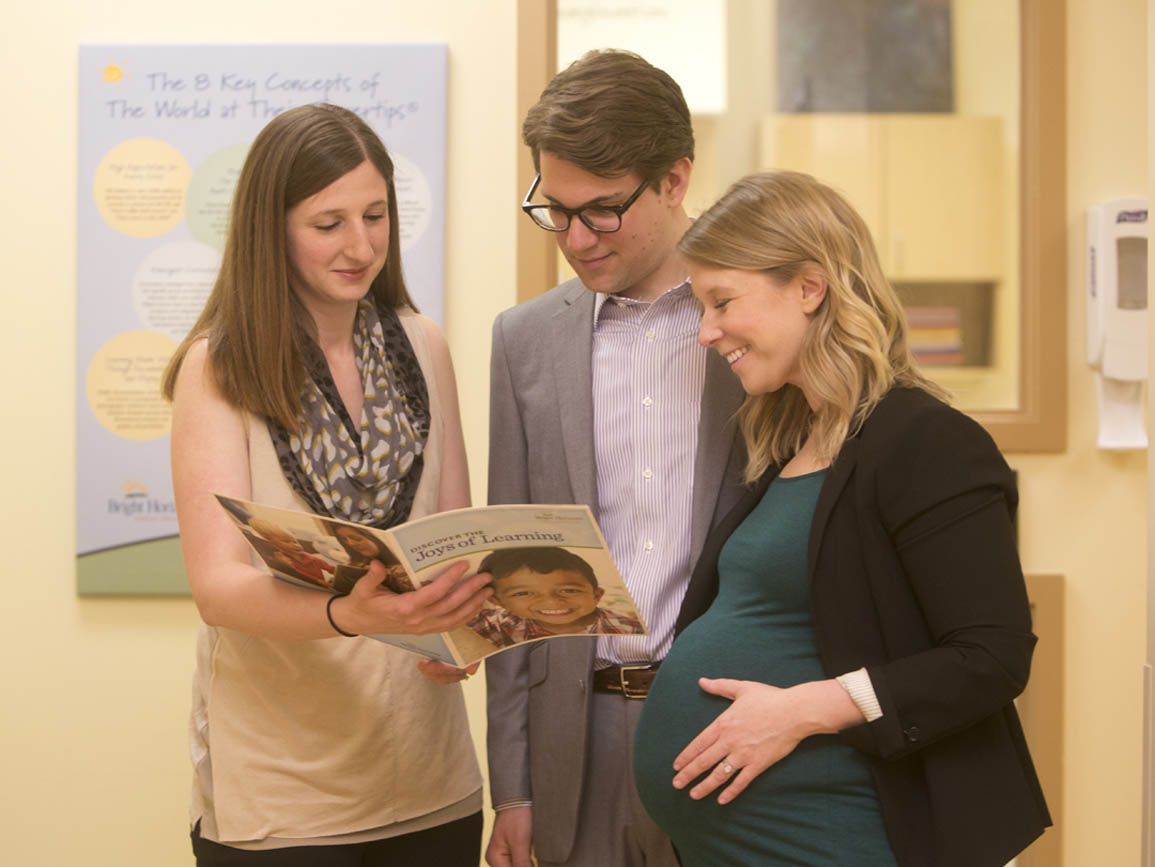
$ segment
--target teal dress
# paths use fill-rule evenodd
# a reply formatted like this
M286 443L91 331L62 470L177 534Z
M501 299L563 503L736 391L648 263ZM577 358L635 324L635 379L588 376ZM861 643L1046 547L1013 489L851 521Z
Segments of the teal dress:
M717 804L718 791L698 802L671 786L673 761L686 745L729 705L729 700L703 692L696 681L702 676L758 681L782 687L828 678L820 662L811 620L805 557L811 524L825 471L773 481L760 503L728 539L719 558L720 590L711 607L678 637L657 675L636 730L634 770L639 793L648 811L673 841L684 867L799 865L807 867L895 867L867 758L829 734L808 737L788 756L757 777L744 792L728 805Z

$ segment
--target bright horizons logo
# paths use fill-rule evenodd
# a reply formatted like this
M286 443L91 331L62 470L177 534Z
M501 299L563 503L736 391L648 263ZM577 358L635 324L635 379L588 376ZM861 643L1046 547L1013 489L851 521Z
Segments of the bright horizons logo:
M148 493L147 487L141 483L129 480L125 480L122 484L123 494L126 499L132 498L147 497Z
M150 497L147 486L143 483L125 479L122 483L122 495L119 499L110 497L107 501L107 513L113 515L119 515L139 521L176 520L175 503L171 500L162 500Z

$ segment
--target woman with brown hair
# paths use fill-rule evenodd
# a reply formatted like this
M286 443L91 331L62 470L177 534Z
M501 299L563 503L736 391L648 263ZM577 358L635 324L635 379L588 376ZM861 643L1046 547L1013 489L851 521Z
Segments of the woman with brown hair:
M348 592L346 585L357 581L375 561L380 562L384 568L383 584L395 593L409 592L415 589L406 572L397 558L384 542L365 529L358 526L325 521L330 533L346 555L347 563L338 566L333 586L340 592Z
M985 430L943 402L941 391L913 367L901 304L883 274L866 224L841 196L807 175L779 172L744 177L695 223L680 242L703 313L698 339L725 357L748 395L740 413L751 492L713 532L694 571L673 646L655 680L637 730L634 770L645 806L672 838L684 865L854 865L858 867L1001 867L1051 823L1012 702L1026 684L1034 640L1012 523L1017 498L1013 476Z
M173 401L173 473L187 574L202 619L190 736L194 766L193 843L198 865L476 864L479 854L481 786L459 687L434 682L455 679L427 666L425 677L411 655L357 635L364 633L427 633L460 626L481 608L487 579L452 568L418 591L398 595L381 586L384 568L376 562L347 595L321 594L280 582L253 566L243 538L216 503L213 493L384 527L432 512L469 505L468 476L452 366L444 338L434 323L416 313L403 281L392 161L377 136L353 112L330 105L309 105L277 115L255 139L239 177L220 274L204 311L166 371L165 392Z

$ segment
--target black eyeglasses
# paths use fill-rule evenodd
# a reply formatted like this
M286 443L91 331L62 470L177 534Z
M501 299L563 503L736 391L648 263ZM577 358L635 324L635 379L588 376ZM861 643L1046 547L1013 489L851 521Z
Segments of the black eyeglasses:
M541 182L541 176L538 172L520 207L539 227L551 232L565 232L570 226L572 218L576 216L591 231L599 233L612 233L618 231L622 224L622 216L632 205L649 185L649 181L643 181L631 195L621 205L588 205L573 209L563 207L556 204L531 204L530 200Z

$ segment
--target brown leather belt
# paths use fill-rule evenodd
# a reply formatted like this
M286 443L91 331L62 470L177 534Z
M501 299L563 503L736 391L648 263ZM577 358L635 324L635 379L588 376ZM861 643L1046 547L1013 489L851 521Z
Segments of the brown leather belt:
M593 691L621 694L628 699L645 699L661 662L649 663L651 664L614 666L596 670L593 677Z

